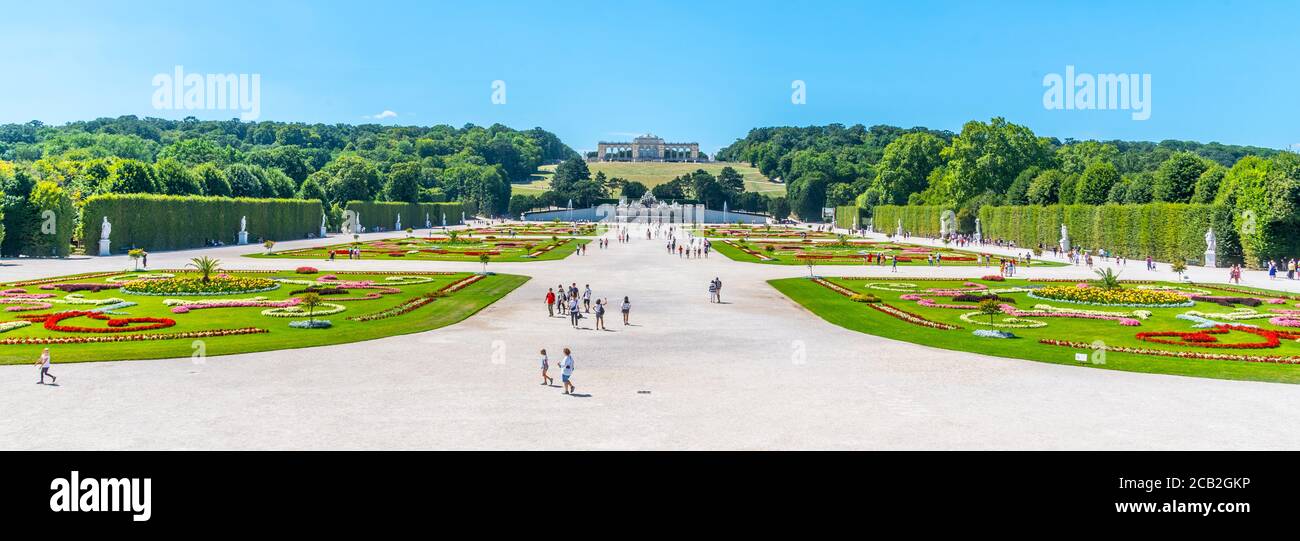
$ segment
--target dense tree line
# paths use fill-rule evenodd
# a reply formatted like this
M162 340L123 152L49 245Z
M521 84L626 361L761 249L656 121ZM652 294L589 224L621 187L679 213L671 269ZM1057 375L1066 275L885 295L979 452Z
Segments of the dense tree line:
M819 219L821 209L855 202L867 210L877 205L940 205L957 210L967 228L982 205L1176 202L1211 203L1232 197L1242 172L1233 173L1243 161L1254 171L1258 161L1288 160L1294 155L1266 148L1180 141L1149 142L1060 140L1036 135L1026 127L995 118L988 122L969 121L958 134L921 128L904 129L890 126L828 126L759 128L718 153L719 159L748 162L765 174L785 180L793 212L806 219Z
M350 200L423 202L462 201L482 214L495 215L507 212L511 182L527 180L540 165L578 157L553 134L539 128L519 132L501 125L452 127L443 125L433 127L262 122L177 120L124 116L50 126L37 122L0 125L0 207L9 238L4 243L3 253L16 253L15 247L27 242L13 231L30 231L39 212L32 194L40 186L45 203L61 207L60 197L67 197L75 204L97 193L124 193L318 199L335 212Z

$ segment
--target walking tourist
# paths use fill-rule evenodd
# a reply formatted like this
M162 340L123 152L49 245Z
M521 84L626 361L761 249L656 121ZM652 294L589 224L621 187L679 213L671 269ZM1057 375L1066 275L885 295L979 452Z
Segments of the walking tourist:
M621 306L621 311L623 319L623 323L625 326L629 325L629 317L631 305L630 304L629 297L625 296L624 300Z
M563 350L565 356L562 362L562 381L564 385L564 394L572 394L576 389L571 380L571 377L574 370L574 360L570 349L566 347Z
M58 378L49 372L51 363L51 354L49 348L44 348L35 365L39 367L40 380L38 383L43 385L45 376L49 376L51 379L51 383L55 383Z
M548 370L549 360L545 349L540 349L541 365L542 385L549 385L553 384L553 378L549 377Z

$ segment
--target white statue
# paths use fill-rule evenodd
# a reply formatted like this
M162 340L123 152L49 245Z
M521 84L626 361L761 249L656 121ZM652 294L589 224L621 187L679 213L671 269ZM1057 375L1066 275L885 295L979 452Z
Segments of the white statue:
M974 241L977 243L981 242L982 236L981 222L979 218L975 218L975 224Z
M1210 227L1207 231L1205 238L1206 246L1206 251L1204 257L1204 264L1206 267L1215 268L1217 265L1217 240L1212 227Z
M1059 246L1062 252L1069 252L1071 248L1071 245L1068 232L1066 225L1063 222L1060 229L1060 235Z
M401 224L401 218L400 213L398 213L396 219L395 230L401 231L400 230L402 229Z
M426 221L425 226L426 224L426 229L431 229L432 227L431 221L428 213L426 211Z
M246 216L241 216L240 228L240 232L246 232Z
M323 229L327 227L327 218L325 214L322 214L322 220L320 226Z
M104 216L101 226L101 233L100 240L109 240L112 228L111 224L108 220L106 216Z

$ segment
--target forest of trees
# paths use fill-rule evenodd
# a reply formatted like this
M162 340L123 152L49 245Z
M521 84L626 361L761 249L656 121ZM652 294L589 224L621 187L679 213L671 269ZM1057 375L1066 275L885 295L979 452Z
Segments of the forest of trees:
M553 163L579 156L553 134L539 128L519 132L501 125L452 127L443 125L431 127L264 122L173 120L125 116L51 126L36 122L0 125L0 208L10 238L6 244L17 243L14 232L30 230L32 217L39 213L31 196L54 192L76 204L90 196L102 193L140 193L320 199L330 209L342 207L348 200L425 202L462 201L486 215L506 213L512 181L527 180L543 163Z
M919 128L906 129L889 126L827 126L758 128L718 153L719 160L749 162L766 175L784 179L792 210L803 219L820 219L821 208L852 204L868 209L878 205L942 205L956 210L964 222L972 221L983 205L1144 203L1155 202L1234 203L1239 196L1264 197L1254 179L1266 171L1300 185L1295 172L1296 154L1267 148L1178 141L1149 142L1060 140L1036 135L1026 127L995 118L988 122L970 121L957 133Z

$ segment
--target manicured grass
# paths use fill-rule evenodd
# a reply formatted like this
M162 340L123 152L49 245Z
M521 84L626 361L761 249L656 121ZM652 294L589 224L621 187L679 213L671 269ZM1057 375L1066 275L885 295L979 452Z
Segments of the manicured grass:
M898 266L928 266L927 254L937 252L942 256L941 266L979 266L978 253L944 248L936 248L892 242L876 242L850 239L848 246L835 241L802 241L794 239L772 241L760 240L739 241L727 240L713 242L712 246L720 253L736 261L777 265L806 265L810 262L816 265L865 265L883 267L889 267L893 264L888 260L882 261L875 257L868 263L866 253L899 258ZM1062 263L1043 260L1033 260L1032 265L1038 267L1062 266ZM998 274L998 261L1000 256L994 256L993 263L985 267L988 274ZM745 248L758 254L747 252ZM766 249L770 246L772 251Z
M970 305L969 310L919 306L915 301L899 299L907 293L869 288L870 283L908 283L909 279L828 279L833 283L860 293L873 293L886 304L933 321L963 327L955 330L935 329L904 321L855 301L807 278L769 280L772 286L828 322L855 331L938 348L1083 367L1214 378L1291 383L1300 383L1300 366L1267 362L1191 359L1109 351L1105 352L1104 364L1092 364L1093 349L1041 344L1039 339L1055 339L1087 344L1100 340L1107 346L1218 354L1261 356L1300 356L1300 344L1283 338L1278 347L1266 349L1209 348L1196 345L1165 345L1136 339L1137 332L1193 332L1192 323L1174 317L1190 310L1218 313L1233 310L1213 303L1198 302L1191 308L1147 308L1152 314L1137 327L1123 326L1115 321L1056 317L1028 317L1024 319L1046 322L1047 326L1031 329L1007 328L1020 338L1000 339L975 337L972 330L996 328L962 321L959 315L979 310L974 303L957 303L942 297L928 297L940 303ZM1130 311L1136 308L1094 306L1033 299L1026 293L1006 293L1000 295L1014 299L1018 309L1030 309L1039 304L1078 309L1110 311ZM918 293L930 288L960 288L966 281L933 281L911 279ZM1222 343L1243 343L1259 341L1258 336L1237 331L1217 336ZM1041 284L1020 280L1001 282L969 280L993 288ZM1267 319L1241 321L1266 329L1297 331L1270 324ZM1255 310L1294 309L1295 300L1288 300L1285 305L1263 304ZM1202 284L1189 287L1211 290L1215 295L1243 296ZM1087 353L1090 360L1082 363L1075 360L1075 353ZM989 316L977 316L975 321L987 321Z
M758 169L742 163L710 162L706 163L656 162L589 162L588 167L593 176L598 172L604 172L607 177L617 177L639 182L650 188L670 181L676 177L702 169L716 176L723 167L729 166L737 170L744 178L746 191L754 191L771 195L785 195L785 184L773 182L761 173ZM514 183L512 193L537 195L549 189L549 180L555 169L555 165L548 165L543 167L530 183Z
M214 296L141 296L113 289L81 293L85 299L119 298L139 305L117 309L114 318L169 318L176 324L167 328L116 333L71 332L45 329L42 322L0 333L0 340L26 338L78 338L151 334L168 334L252 327L266 329L267 333L230 336L76 344L0 344L0 364L32 364L45 346L52 350L56 363L189 357L200 350L210 356L348 343L439 328L464 320L526 282L529 277L513 275L490 275L401 315L367 321L347 319L388 310L474 275L470 273L409 273L336 273L341 281L371 280L377 285L397 288L399 292L380 295L379 299L334 301L330 298L359 297L380 290L356 288L343 295L322 295L322 301L344 306L346 311L314 318L332 321L332 329L298 329L289 327L289 322L309 319L305 317L284 318L262 315L263 307L231 307L199 309L176 314L164 303L164 299L246 299L260 295L270 301L285 301L305 285L283 283L278 289L261 293ZM95 306L55 304L51 309L17 312L0 312L0 323L16 320L20 314L47 314L71 310L85 310ZM231 276L315 280L325 274L308 275L288 271L271 273L229 272ZM59 324L104 329L107 323L82 316L64 320ZM387 279L393 276L415 276L433 278L432 283L402 284ZM58 290L44 290L37 285L3 287L7 290L16 287L30 293L56 293L59 299L68 295ZM106 278L70 278L53 283L104 283Z
M467 261L478 262L480 254L487 253L493 262L522 262L555 260L562 259L573 253L579 245L589 243L590 239L568 237L552 238L511 238L461 235L454 242L446 237L401 237L274 252L270 254L263 253L245 254L245 257L281 259L327 259L331 251L344 250L359 245L362 251L362 259L430 261ZM347 258L346 253L337 253L336 258Z

